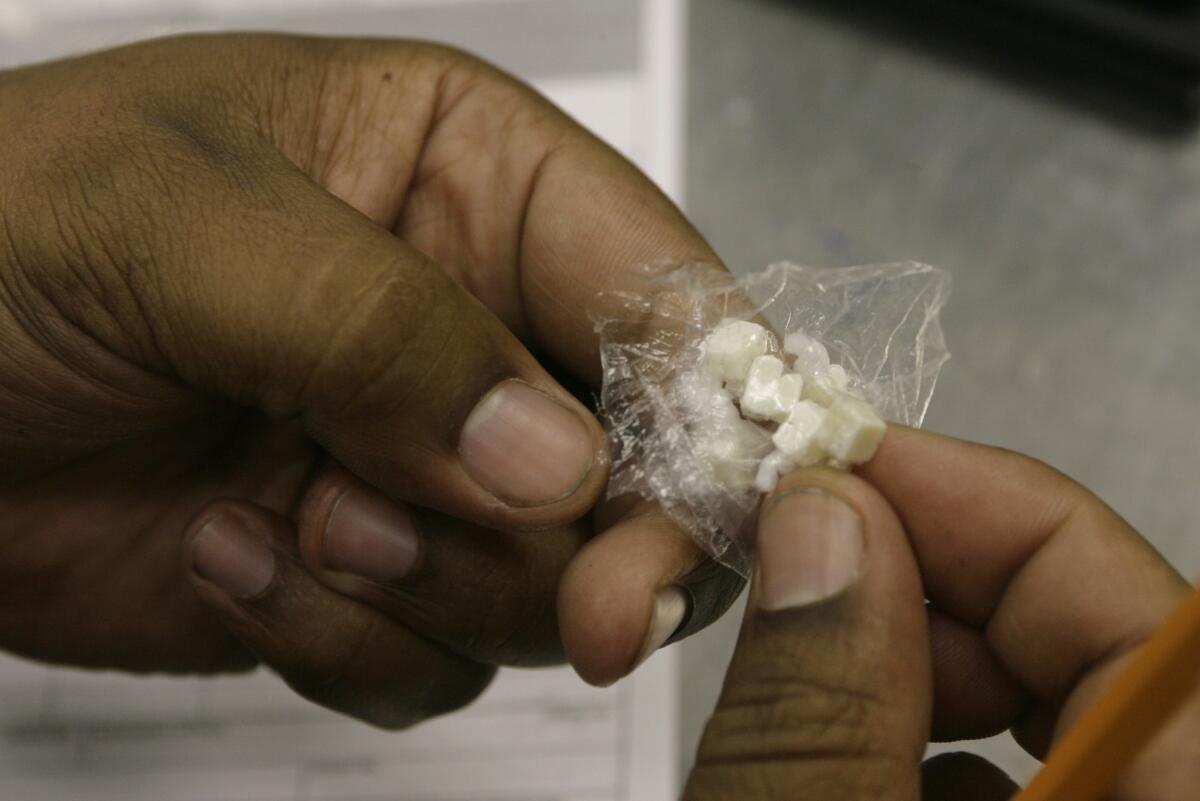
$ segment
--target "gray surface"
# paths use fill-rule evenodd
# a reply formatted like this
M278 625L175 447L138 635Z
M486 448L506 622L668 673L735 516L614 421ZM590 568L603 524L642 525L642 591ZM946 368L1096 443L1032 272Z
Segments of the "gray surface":
M956 286L943 320L953 355L926 421L931 429L1029 452L1085 482L1149 537L1189 576L1200 574L1200 495L1194 488L1200 468L1200 321L1200 277L1200 149L1197 138L1164 140L979 72L964 71L927 53L782 3L723 0L695 0L692 7L688 201L690 214L732 267L749 270L776 258L829 265L910 258L950 268ZM682 645L685 681L683 719L685 763L714 700L738 623L732 614L705 634ZM1018 774L1029 768L1003 741L985 747Z
M507 70L531 78L626 70L638 60L638 42L629 34L640 0L514 0L501 4L480 0L394 7L352 2L341 4L335 17L327 7L273 10L260 8L212 14L184 0L165 0L156 6L134 5L123 19L119 11L96 4L98 11L55 20L53 36L0 37L0 68L174 32L209 29L278 30L324 36L400 37L446 41L504 65ZM581 31L586 31L587 47L580 47Z

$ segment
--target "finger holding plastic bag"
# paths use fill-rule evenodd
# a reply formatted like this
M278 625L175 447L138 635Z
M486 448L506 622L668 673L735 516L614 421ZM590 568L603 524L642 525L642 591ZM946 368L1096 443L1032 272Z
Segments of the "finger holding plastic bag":
M840 466L859 460L872 435L871 407L887 420L916 427L923 421L940 370L949 356L937 316L950 291L946 272L924 264L909 262L840 268L810 268L779 262L760 272L736 276L707 264L657 265L643 268L644 287L604 297L605 315L594 315L603 365L601 404L612 457L609 497L635 493L658 502L710 555L747 577L753 558L753 524L761 491L783 469L822 461Z

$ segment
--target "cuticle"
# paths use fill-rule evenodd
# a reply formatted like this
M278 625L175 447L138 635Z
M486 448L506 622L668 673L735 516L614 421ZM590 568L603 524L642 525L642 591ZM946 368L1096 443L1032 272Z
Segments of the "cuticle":
M792 487L775 493L760 514L764 518L784 500L790 496L799 495L807 495L828 497L833 498L845 504L844 500L825 489L821 487L808 486Z

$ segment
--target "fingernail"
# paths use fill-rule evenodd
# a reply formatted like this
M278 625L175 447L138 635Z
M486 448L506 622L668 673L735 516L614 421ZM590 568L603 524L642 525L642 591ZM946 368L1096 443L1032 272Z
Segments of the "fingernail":
M480 484L509 505L531 506L549 503L568 496L578 488L591 469L595 451L591 435L578 415L529 385L514 380L502 383L479 402L466 421L460 437L460 453L465 470Z
M332 570L354 574L380 582L393 581L407 575L415 563L418 555L418 534L410 517L402 507L374 491L349 488L336 500L325 528L322 545L324 566Z
M260 595L270 584L275 574L275 557L271 550L261 541L246 531L239 521L229 515L217 515L205 523L193 539L191 553L193 569L199 576L216 585L234 598L247 599Z
M772 611L815 604L837 595L852 585L860 574L864 551L863 523L856 510L834 495L818 488L799 488L784 492L769 506L758 533L759 608Z
M687 595L679 586L669 586L661 589L656 593L654 608L646 636L641 649L634 663L634 668L640 665L667 642L680 626L687 611L689 602Z

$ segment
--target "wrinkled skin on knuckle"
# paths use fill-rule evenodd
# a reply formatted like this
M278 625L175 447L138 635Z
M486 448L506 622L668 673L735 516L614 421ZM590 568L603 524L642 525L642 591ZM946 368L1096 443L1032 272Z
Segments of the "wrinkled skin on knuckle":
M575 540L573 533L563 531L561 537L558 532L540 532L531 536L519 534L496 538L506 553L497 553L498 549L484 547L479 555L472 555L477 588L472 594L473 606L462 610L468 627L461 652L496 664L531 667L561 664L565 658L558 629L556 598L559 580L569 555L564 552L542 555L534 552L538 545L529 541L533 537L558 537L563 540ZM492 599L485 608L480 609L478 599Z
M424 552L414 573L395 583L372 584L366 591L368 603L465 658L498 665L531 667L561 664L564 658L558 627L556 599L563 569L589 535L588 528L579 524L531 534L487 530L428 510L414 510Z
M786 648L742 648L735 656L730 676L717 709L706 729L686 799L716 798L741 786L747 797L778 798L915 798L914 782L922 752L918 747L909 754L897 743L893 730L903 725L903 711L888 700L887 689L878 687L878 678L854 666L871 662L854 656L855 643L835 635L830 639L804 645L804 655ZM772 629L787 622L778 618L760 617L750 622L749 636L772 642Z
M755 683L764 697L722 702L707 727L685 797L690 800L740 798L906 798L893 792L902 778L917 771L917 756L910 762L885 748L878 727L879 709L886 700L859 693L790 680L777 683Z
M81 120L67 107L58 119L46 121L43 148L22 166L17 194L24 199L8 222L23 262L30 267L23 277L51 308L117 354L164 372L168 361L155 327L170 324L162 297L180 291L170 283L186 281L193 265L203 262L212 250L211 207L222 204L214 170L244 182L249 172L234 153L212 141L198 142L195 135L151 119L141 107L122 96Z
M458 429L478 400L501 381L515 376L514 365L503 343L510 337L488 315L475 313L452 280L428 263L403 262L394 267L385 262L378 278L349 300L346 308L328 316L337 322L318 358L310 362L299 400L314 430L325 430L335 422L340 426L387 417L396 421L398 438L427 443L449 453L457 448Z
M730 801L734 799L761 799L765 801L827 801L834 798L840 801L917 801L916 766L889 764L884 760L821 755L808 758L802 762L786 759L761 761L753 764L699 764L693 769L682 797L686 801Z
M254 649L299 694L316 703L386 729L402 729L464 707L478 697L493 679L496 668L443 654L431 643L414 647L406 639L417 635L398 632L376 612L346 614L345 602L310 581L299 581L289 570L264 597L251 602L255 614L242 624L250 627L249 641L257 644ZM296 627L298 614L311 621L328 621L327 625Z
M873 696L822 684L811 684L792 678L773 681L759 676L754 683L754 695L726 699L717 709L706 730L703 752L705 761L752 763L772 759L803 759L818 755L854 757L869 756L880 752L880 745L870 725L885 702Z

